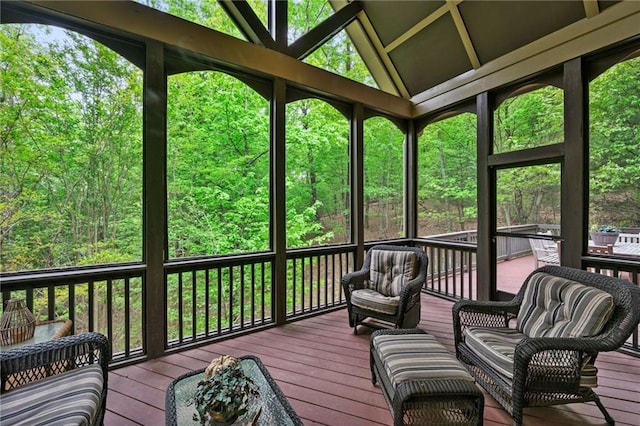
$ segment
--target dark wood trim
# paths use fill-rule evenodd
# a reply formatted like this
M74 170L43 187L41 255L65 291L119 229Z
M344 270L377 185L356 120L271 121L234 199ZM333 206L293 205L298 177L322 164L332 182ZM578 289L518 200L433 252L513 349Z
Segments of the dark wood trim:
M264 26L251 7L245 0L217 0L220 5L238 28L248 40L255 44L261 45L265 47L277 50L277 45L269 32Z
M418 209L418 178L417 174L418 160L418 139L416 129L416 120L409 120L405 135L405 174L404 181L406 182L404 190L404 235L406 238L413 239L418 237L417 232L418 227L417 223Z
M306 33L289 46L287 53L293 57L301 60L305 58L356 19L357 15L362 11L362 4L358 1L354 1L345 6Z
M566 63L564 67L564 121L565 153L561 176L561 233L564 238L561 248L560 258L563 265L581 268L581 253L586 253L587 245L586 236L588 220L588 191L589 187L588 158L588 148L587 144L589 127L588 114L588 83L584 63L580 57Z
M278 50L282 52L286 52L288 45L288 1L268 0L269 30L273 39L274 39Z
M488 160L488 166L498 168L509 168L527 166L542 164L546 164L559 161L563 158L565 149L564 144L559 144L547 145L533 148L497 154L489 155Z
M271 100L271 133L270 137L271 143L270 157L271 169L270 185L271 203L271 230L272 250L276 253L273 268L272 290L274 299L274 310L273 314L276 324L284 324L286 320L286 289L287 279L286 266L287 262L286 255L286 188L285 184L286 162L286 82L281 79L275 79L273 89L273 96Z
M351 239L357 246L355 254L355 269L359 269L362 265L364 260L364 160L364 109L362 104L354 104L352 109L351 126L350 134L351 138L350 144L351 158L350 166L351 184L351 207L350 211L351 215Z
M496 229L496 174L495 169L489 166L488 160L492 152L493 142L493 109L488 91L477 95L477 190L478 226L476 259L477 263L477 300L489 300L495 296L496 292L496 243L494 233Z
M144 76L143 105L143 218L144 247L143 258L148 270L144 279L145 308L143 328L146 352L149 358L156 358L164 354L166 336L166 291L164 271L163 267L167 252L167 215L166 166L167 144L166 118L167 104L167 79L164 69L164 48L162 43L151 41L147 43L146 66ZM162 334L154 330L165 330ZM164 307L164 309L156 309L152 307Z
M111 29L99 29L71 17L60 14L54 15L43 11L26 2L5 2L0 2L0 23L17 23L50 25L79 33L99 42L125 58L142 70L145 66L145 51L143 38Z
M411 118L412 107L409 101L307 64L280 52L250 43L203 26L197 25L138 3L129 1L53 2L38 2L36 7L48 16L53 17L64 14L93 28L106 29L135 34L143 40L155 40L182 51L190 52L210 58L212 62L231 68L269 79L281 78L293 84L349 102L359 102L372 108L405 118ZM274 1L275 12L271 13L279 23L276 38L280 50L287 44L286 1Z

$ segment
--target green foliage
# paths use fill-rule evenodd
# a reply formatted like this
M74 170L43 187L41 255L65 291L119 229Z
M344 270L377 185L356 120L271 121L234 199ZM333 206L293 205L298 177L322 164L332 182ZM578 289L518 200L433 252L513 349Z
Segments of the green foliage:
M419 225L419 234L424 235L465 230L470 222L472 230L475 226L476 186L476 115L465 113L428 125L418 140L418 200L421 218Z
M496 110L494 114L495 127L494 140L494 152L499 153L512 151L556 143L561 143L563 139L563 90L550 86L546 86L533 91L506 99Z
M58 30L45 45L36 41L49 31L45 26L3 25L0 32L2 39L2 67L10 79L3 78L0 123L2 138L2 166L0 177L3 187L1 209L3 218L1 240L2 270L38 269L81 264L86 257L94 256L104 247L115 248L119 260L141 260L141 141L142 119L140 110L142 81L140 72L109 49L82 36Z
M396 238L404 236L403 227L404 214L403 207L404 181L403 172L405 135L392 122L385 118L379 117L373 117L366 120L364 124L364 167L365 239L370 240Z
M620 229L614 226L608 225L602 225L604 226L599 226L595 227L595 231L597 232L614 233L619 233L620 231Z
M494 153L502 153L516 151L563 142L563 90L550 86L544 86L532 91L509 98L502 102L494 114ZM499 170L497 174L498 226L509 226L530 223L558 223L560 219L560 167L558 163L546 165L521 167Z
M305 99L287 104L286 113L286 192L287 214L287 241L289 247L309 246L329 241L335 243L348 242L349 216L349 126L347 121L337 110L327 103L316 99Z
M589 168L590 214L589 219L591 223L615 223L625 226L640 226L640 162L640 58L637 57L615 65L590 83L589 91L590 135Z
M194 401L198 415L194 414L193 421L200 421L201 424L206 424L211 412L219 413L219 422L226 422L234 419L246 413L247 409L247 405L251 397L258 395L258 390L252 379L245 374L239 362L225 366L220 369L208 379L203 380L198 383L194 397Z

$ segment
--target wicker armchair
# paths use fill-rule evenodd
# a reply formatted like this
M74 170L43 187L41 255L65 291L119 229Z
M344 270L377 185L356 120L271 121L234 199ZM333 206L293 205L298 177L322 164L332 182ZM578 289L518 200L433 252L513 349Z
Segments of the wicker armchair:
M542 406L594 401L602 412L608 424L615 423L593 389L597 384L597 370L594 365L598 352L611 351L620 348L638 325L640 318L640 289L625 280L561 266L544 266L534 271L526 280L518 294L509 302L492 302L458 301L453 308L453 314L456 354L461 361L465 363L476 380L512 415L515 426L523 423L523 407ZM515 327L508 325L511 319L516 319Z
M420 299L421 289L425 282L428 258L421 248L386 245L378 245L371 248L367 253L362 268L358 271L343 276L341 282L347 303L349 318L349 323L354 329L354 334L357 334L357 325L363 325L373 328L386 328L384 324L373 321L364 321L368 318L383 321L397 328L411 328L416 327L420 319L420 312L421 308Z
M60 424L84 424L99 425L103 423L106 406L108 372L107 368L110 357L109 345L106 337L98 333L83 333L31 345L0 351L0 374L1 378L0 399L0 424L7 425L37 419L42 424L49 424L55 419Z

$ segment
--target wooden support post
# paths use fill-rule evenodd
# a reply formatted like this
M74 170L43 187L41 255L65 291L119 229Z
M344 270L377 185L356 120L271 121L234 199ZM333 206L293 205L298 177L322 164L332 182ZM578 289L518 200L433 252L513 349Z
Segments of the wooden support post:
M144 249L143 258L146 265L144 303L144 322L143 327L144 345L148 358L156 358L164 354L167 332L166 309L166 293L164 267L167 232L166 201L167 194L165 169L167 148L166 114L167 110L167 79L164 69L164 47L162 43L150 40L147 44L146 66L144 76L143 117L143 217Z

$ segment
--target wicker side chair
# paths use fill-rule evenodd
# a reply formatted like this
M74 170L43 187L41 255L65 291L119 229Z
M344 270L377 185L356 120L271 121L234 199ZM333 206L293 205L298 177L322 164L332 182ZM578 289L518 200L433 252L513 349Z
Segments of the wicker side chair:
M110 358L110 349L107 338L103 334L91 332L74 335L26 346L0 351L0 374L1 378L0 399L0 424L7 425L23 422L30 422L37 418L40 424L49 424L55 420L58 424L80 424L99 425L103 424L106 407L108 372L108 362Z
M456 354L468 367L474 378L513 416L514 426L523 424L523 407L554 405L593 401L597 404L608 424L613 425L614 421L593 389L597 384L597 369L594 364L598 353L619 349L637 327L640 320L640 289L627 281L612 277L567 267L547 265L532 272L516 296L510 302L495 302L459 301L453 306L453 314ZM509 324L514 318L517 324Z
M364 264L360 270L343 276L341 282L347 303L350 326L354 328L355 335L359 324L373 328L415 328L420 321L421 309L420 296L422 287L425 283L428 259L422 248L387 245L377 245L369 249L365 257ZM374 320L380 320L386 323L382 323Z

